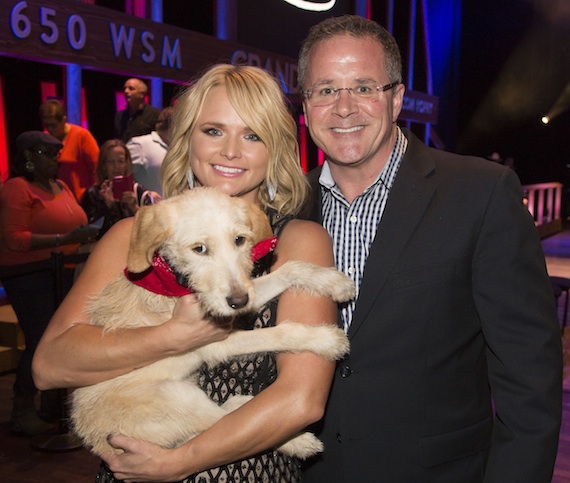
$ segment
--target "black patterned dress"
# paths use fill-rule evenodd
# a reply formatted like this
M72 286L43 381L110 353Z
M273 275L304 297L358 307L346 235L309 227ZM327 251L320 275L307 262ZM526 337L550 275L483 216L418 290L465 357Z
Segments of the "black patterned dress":
M275 355L270 353L240 357L212 368L205 365L200 369L199 384L212 400L219 404L224 404L232 395L256 395L275 381L277 375ZM198 473L185 478L181 483L296 483L301 481L299 460L289 457L277 451L269 451L249 458ZM234 322L234 326L247 330L254 330L274 326L276 322L276 313L278 298L269 302L256 313L242 317ZM275 235L279 235L280 231L291 218L280 216L271 211L268 215ZM103 462L95 482L100 483L119 483ZM254 276L266 273L271 262L271 254L256 262Z

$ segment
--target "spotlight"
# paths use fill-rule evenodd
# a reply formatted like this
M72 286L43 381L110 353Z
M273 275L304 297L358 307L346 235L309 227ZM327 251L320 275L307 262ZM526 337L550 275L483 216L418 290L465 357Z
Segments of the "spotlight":
M570 81L565 87L553 104L541 120L545 125L548 124L561 114L565 112L570 109Z

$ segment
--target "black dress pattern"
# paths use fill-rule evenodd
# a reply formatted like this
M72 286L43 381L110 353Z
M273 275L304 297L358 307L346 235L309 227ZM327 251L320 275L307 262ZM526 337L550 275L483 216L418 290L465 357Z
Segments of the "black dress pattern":
M201 368L198 379L199 385L213 401L221 405L234 395L256 395L275 381L277 374L275 354L265 353L237 358L212 368L205 365ZM298 459L286 456L277 451L269 451L240 461L203 471L185 478L181 483L296 483L301 482L300 463ZM254 330L274 326L276 322L276 313L278 298L269 302L256 313L244 316L235 321L234 325L245 330ZM269 211L268 216L273 230L276 236L291 218L281 216ZM103 463L96 480L97 483L119 483ZM256 262L254 275L258 276L267 272L271 262L271 254Z

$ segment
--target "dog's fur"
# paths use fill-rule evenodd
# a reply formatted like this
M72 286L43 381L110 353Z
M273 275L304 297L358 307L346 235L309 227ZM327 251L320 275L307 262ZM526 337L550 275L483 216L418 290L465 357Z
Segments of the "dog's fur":
M289 261L270 274L252 279L251 250L254 244L273 235L264 213L252 204L209 188L198 188L139 210L134 221L127 262L129 272L139 273L149 269L155 249L159 251L177 271L187 278L205 313L222 318L254 311L288 288L304 290L314 294L329 296L338 301L350 300L356 293L352 281L334 268L325 268L299 261ZM204 362L212 367L235 356L261 352L288 351L293 352L312 351L329 360L336 360L348 351L348 340L341 329L328 325L315 326L285 321L274 327L257 330L234 330L228 338L173 357L169 357L116 378L95 385L77 389L72 393L71 416L74 430L95 454L117 450L107 443L109 434L122 434L170 448L181 445L251 398L244 396L233 396L222 406L217 406L196 384L197 371ZM136 285L121 275L92 300L88 309L91 323L110 331L129 327L161 325L171 317L176 298L155 294ZM285 453L305 458L322 450L322 442L306 431L277 448Z

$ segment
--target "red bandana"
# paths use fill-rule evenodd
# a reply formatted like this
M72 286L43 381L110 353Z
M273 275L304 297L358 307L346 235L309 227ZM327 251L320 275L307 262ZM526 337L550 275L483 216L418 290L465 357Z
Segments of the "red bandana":
M124 274L131 282L156 294L177 297L192 293L191 289L178 283L174 272L167 262L162 256L155 252L153 256L152 266L146 271L140 274L130 273L126 267L124 270ZM254 262L258 260L274 250L277 244L277 237L273 237L269 239L261 241L252 248L251 258Z

